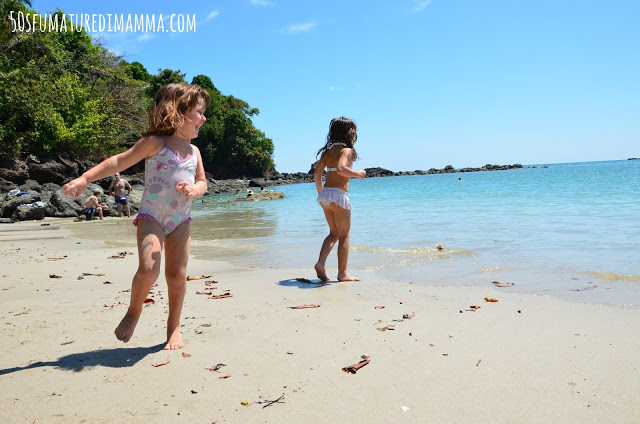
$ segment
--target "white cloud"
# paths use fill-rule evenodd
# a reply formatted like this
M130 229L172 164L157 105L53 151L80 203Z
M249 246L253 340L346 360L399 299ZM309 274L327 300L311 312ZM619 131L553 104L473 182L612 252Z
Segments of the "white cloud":
M271 6L273 3L269 0L250 0L251 4L255 6L262 6L260 7Z
M137 38L138 41L143 41L150 40L154 38L154 36L152 33L148 32L145 33Z
M210 20L220 15L220 12L218 10L214 10L210 12L205 20L205 22Z
M314 30L317 26L315 22L307 22L309 23L295 24L291 25L287 27L287 31L291 33L304 32L308 32Z
M413 10L416 12L419 12L423 10L426 6L430 4L431 0L414 0L415 6Z
M329 89L331 91L341 91L345 88L342 86L330 86Z

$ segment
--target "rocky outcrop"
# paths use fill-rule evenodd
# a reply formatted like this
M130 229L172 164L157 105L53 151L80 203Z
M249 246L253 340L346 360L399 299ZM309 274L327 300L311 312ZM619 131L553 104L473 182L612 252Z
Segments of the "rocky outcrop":
M367 178L376 177L384 177L397 175L394 172L383 168L377 167L373 168L365 168Z
M405 175L419 175L440 174L464 172L496 171L501 170L506 170L524 168L521 164L505 165L494 165L488 164L480 168L467 168L455 169L452 165L448 165L441 169L432 168L428 170L423 170L407 171L395 172L381 168L366 168L367 174L367 178L374 177L400 176Z
M284 193L279 191L267 190L262 190L250 196L242 197L236 197L229 200L229 202L240 202L259 201L270 200L281 199L285 197Z

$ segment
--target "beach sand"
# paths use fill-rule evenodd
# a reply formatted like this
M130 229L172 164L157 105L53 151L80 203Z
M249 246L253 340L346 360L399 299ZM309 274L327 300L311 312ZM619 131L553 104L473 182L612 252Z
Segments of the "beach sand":
M311 269L240 269L227 263L191 260L187 271L190 276L212 275L189 283L182 319L184 350L163 351L167 311L166 284L161 276L130 343L123 344L112 334L127 308L131 279L137 267L137 253L110 260L125 249L103 245L102 241L76 240L54 220L46 219L47 227L37 222L0 225L1 266L0 423L154 423L173 422L198 423L564 423L640 422L640 312L607 306L573 303L546 296L515 294L491 284L479 287L429 287L380 280L365 272L360 283L332 283L320 287L295 281L296 277L316 278ZM360 361L367 354L371 361L354 374L341 370ZM196 292L223 293L229 290L233 297L214 299ZM320 308L290 309L300 304L319 304ZM494 303L484 302L485 296L499 300ZM471 305L482 307L475 312L467 311ZM402 320L403 315L416 313L413 318ZM386 325L394 330L378 331Z

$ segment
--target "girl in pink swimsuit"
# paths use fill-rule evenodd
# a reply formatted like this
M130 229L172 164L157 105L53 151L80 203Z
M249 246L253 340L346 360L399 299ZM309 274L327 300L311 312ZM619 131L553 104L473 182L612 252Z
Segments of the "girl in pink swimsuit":
M210 95L197 85L179 84L168 84L160 89L156 95L149 113L149 126L144 137L128 150L107 159L64 186L65 194L78 197L89 183L126 169L145 158L145 188L139 212L134 222L137 227L139 266L132 282L131 296L129 308L115 331L117 338L127 343L133 334L149 291L159 277L163 246L165 253L165 277L168 287L169 309L165 350L180 349L183 345L180 329L180 318L186 290L186 270L189 254L190 240L191 202L194 197L201 197L208 189L200 152L190 141L197 136L200 128L206 120L204 113L210 101Z
M357 128L355 122L344 117L340 117L331 121L326 144L316 154L321 156L315 167L314 178L318 194L317 202L322 206L330 232L323 242L317 262L314 267L318 277L324 281L329 280L325 268L327 258L334 245L338 241L338 281L359 281L359 279L347 273L347 265L349 249L351 217L351 204L348 197L349 178L365 179L366 170L355 171L350 167L357 158L357 154L354 145L357 139ZM327 170L325 183L323 188L322 181L322 174L325 168Z

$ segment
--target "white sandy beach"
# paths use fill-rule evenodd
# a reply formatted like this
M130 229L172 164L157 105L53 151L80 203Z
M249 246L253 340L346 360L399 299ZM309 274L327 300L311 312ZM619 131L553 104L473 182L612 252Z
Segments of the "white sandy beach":
M640 423L640 312L606 306L572 303L545 296L515 294L492 285L490 280L482 287L426 287L380 280L361 272L361 283L332 283L321 287L294 281L295 277L315 277L310 269L243 270L225 263L190 260L188 275L212 277L189 282L182 323L185 349L165 352L166 284L162 276L152 294L155 303L147 304L131 342L123 345L112 333L127 308L131 280L137 265L137 253L109 260L125 249L106 246L101 241L75 240L54 219L45 221L0 226L1 266L0 423L164 423L463 423ZM371 361L354 375L341 369L359 362L365 353ZM231 298L213 299L198 292L221 294L229 289ZM300 304L320 304L318 309L290 309ZM499 300L494 303L484 302L485 296ZM471 305L482 307L475 312L467 311ZM414 314L414 318L402 320L403 314ZM394 330L378 331L387 325Z

